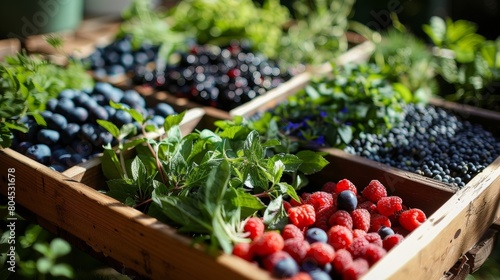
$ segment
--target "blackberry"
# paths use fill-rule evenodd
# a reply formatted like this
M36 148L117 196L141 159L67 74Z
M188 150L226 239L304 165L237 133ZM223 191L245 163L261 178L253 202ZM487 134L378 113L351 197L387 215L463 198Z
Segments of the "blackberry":
M491 132L481 126L462 119L457 115L441 108L430 105L410 104L405 107L405 121L393 128L385 135L363 134L344 149L346 152L358 155L401 169L416 173L448 184L454 187L463 187L476 175L495 160L500 154L500 140Z
M157 69L151 70L146 67L136 67L134 82L142 84L146 83L157 89L166 91L178 97L186 98L206 106L211 106L228 111L260 95L277 86L290 78L290 73L281 69L278 64L265 58L261 55L252 53L247 45L239 43L234 43L228 46L222 47L203 45L193 45L190 51L186 53L179 53L179 62L175 64L170 64L162 69L157 64Z

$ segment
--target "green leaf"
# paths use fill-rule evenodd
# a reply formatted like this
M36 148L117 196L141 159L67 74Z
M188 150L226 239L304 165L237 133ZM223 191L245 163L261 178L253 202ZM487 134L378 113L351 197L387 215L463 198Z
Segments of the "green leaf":
M392 85L395 91L396 91L401 94L402 99L403 97L404 102L409 103L413 100L413 97L411 92L410 89L401 83L393 83Z
M139 145L146 142L147 140L144 138L138 138L131 141L129 141L123 144L123 150L125 151L134 148Z
M174 115L170 115L165 118L164 127L165 132L167 132L174 126L180 125L186 113L186 111L184 111L179 114Z
M446 32L446 22L441 18L436 16L432 16L430 20L430 25L424 25L423 28L424 32L429 36L435 45L440 47L444 41L445 40Z
M56 238L52 240L50 244L50 250L52 253L54 257L60 257L68 254L71 252L71 248L70 244L66 241L60 238Z
M244 143L243 147L245 155L248 159L252 161L256 161L263 158L264 154L264 150L262 146L261 147L260 138L258 132L254 130L249 133Z
M123 203L127 204L126 202L127 198L134 198L136 195L137 191L137 187L132 179L113 179L106 182L109 189L109 191L105 193L109 196L114 198Z
M54 264L54 261L51 259L44 257L42 257L38 259L36 263L36 267L39 272L43 274L45 274L49 273L51 269Z
M342 125L337 128L338 134L342 140L345 144L349 144L353 138L353 128L350 126Z
M67 264L61 263L63 264L55 264L50 270L50 274L55 277L61 276L63 277L70 278L70 279L74 277L74 271L72 267L68 264Z
M189 226L194 227L196 226L199 229L203 229L203 232L210 232L212 229L211 221L210 224L203 220L204 216L198 207L198 201L193 197L185 197L160 195L156 195L156 192L153 192L153 201L158 204L161 208L164 214L176 223L185 227Z
M27 133L28 132L28 128L25 124L21 123L9 122L7 121L3 123L9 130L15 130L19 131L23 133Z
M120 129L119 135L118 139L123 139L129 136L130 135L135 135L139 132L137 132L137 127L132 123L127 123L129 124L124 124Z
M47 126L47 124L45 120L41 115L37 113L33 113L33 117L34 117L37 124L41 126Z
M296 201L301 201L294 187L291 185L287 183L282 182L278 184L281 189L281 193L285 193L290 196L290 197Z
M262 202L261 200L240 188L241 189L236 189L237 196L234 199L233 204L238 207L249 210L250 213L263 209L265 206Z
M295 155L289 154L277 154L272 157L270 161L273 162L279 161L283 163L284 165L284 172L295 172L299 169L300 165L304 162L300 158Z
M225 193L228 187L231 171L229 162L226 160L222 160L218 167L219 168L213 168L209 174L206 183L205 187L202 189L204 193L205 201L205 205L208 210L212 213L218 208L222 201Z
M102 127L112 134L116 139L120 139L120 131L118 127L113 123L105 120L98 119L96 122Z
M50 249L48 244L42 243L36 243L33 245L33 249L45 256L50 256L51 254Z
M7 148L11 146L12 145L12 141L14 137L13 133L8 129L4 123L0 123L0 147L3 148Z
M101 158L101 167L104 175L108 180L113 179L120 179L124 178L124 174L119 160L114 150L108 145L103 151L103 155Z
M219 133L219 137L224 138L236 140L244 140L250 132L251 131L248 127L244 126L233 126L225 128L222 132Z
M321 171L329 162L322 156L326 154L321 152L305 151L301 151L296 154L298 158L299 158L304 162L299 166L299 171L300 171L307 175L315 173Z

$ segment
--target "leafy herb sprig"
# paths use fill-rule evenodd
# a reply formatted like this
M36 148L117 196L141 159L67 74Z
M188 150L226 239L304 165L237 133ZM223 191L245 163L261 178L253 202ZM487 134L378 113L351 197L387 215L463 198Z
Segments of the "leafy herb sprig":
M226 252L231 252L233 243L245 240L241 230L242 220L258 214L264 216L264 222L271 228L279 228L285 225L286 218L282 203L284 198L299 199L296 192L306 183L305 175L314 173L320 170L328 163L320 152L302 151L296 154L278 153L269 153L270 149L281 144L276 140L262 141L259 133L244 126L235 126L223 131L201 130L182 136L179 125L183 118L182 114L167 117L164 124L165 136L155 139L144 137L125 144L116 151L106 146L102 160L103 173L108 180L107 185L109 189L106 193L130 206L146 211L150 215L166 221L178 227L180 232L188 233L209 244L209 249L222 249ZM111 123L99 122L115 136L120 135L118 128ZM123 156L127 149L133 149L135 156L129 159Z
M386 132L403 119L403 108L405 104L413 100L412 93L401 83L390 83L387 78L375 64L349 64L342 67L333 67L332 75L317 78L309 83L306 87L277 106L272 110L248 120L251 126L265 130L272 126L277 126L282 134L289 137L294 137L294 141L304 147L343 147L359 136L361 132L382 134Z

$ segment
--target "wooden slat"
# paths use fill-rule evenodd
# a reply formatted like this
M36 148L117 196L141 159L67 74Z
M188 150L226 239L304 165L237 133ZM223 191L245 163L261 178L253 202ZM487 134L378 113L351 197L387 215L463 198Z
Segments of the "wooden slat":
M17 39L2 39L4 40L0 40L0 61L2 61L3 60L5 56L11 56L16 54L20 50L21 46L20 41Z
M270 279L270 275L262 270L256 270L254 265L236 257L228 255L210 256L191 244L191 240L178 234L171 228L146 215L88 187L29 159L24 157L19 158L15 152L9 149L0 150L1 194L5 196L7 188L7 168L16 168L16 203L25 207L30 211L42 216L48 221L84 241L97 252L110 256L143 275L155 279Z
M481 173L477 175L461 190L454 195L440 208L433 214L428 223L424 223L418 228L401 244L392 250L363 277L363 279L379 279L383 275L385 279L440 279L455 262L477 242L492 223L499 218L496 211L500 204L500 157Z

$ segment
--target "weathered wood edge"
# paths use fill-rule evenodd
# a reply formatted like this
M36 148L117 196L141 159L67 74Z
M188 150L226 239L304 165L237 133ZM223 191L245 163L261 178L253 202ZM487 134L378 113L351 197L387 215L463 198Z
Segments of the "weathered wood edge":
M25 157L17 158L15 152L8 149L0 150L0 168L5 171L9 168L16 168L16 203L35 213L43 213L43 218L84 241L97 252L107 255L113 255L115 259L141 274L152 279L271 279L269 273L255 268L253 264L233 256L222 254L216 257L210 256L191 244L191 240L176 233L174 229L146 215L86 186ZM2 172L2 195L6 196L7 174Z
M474 246L484 233L498 217L497 209L500 204L500 156L481 173L477 175L461 190L455 194L424 223L411 234L407 238L404 242L389 252L382 261L374 265L371 269L362 279L387 279L438 279L446 273L464 253Z

